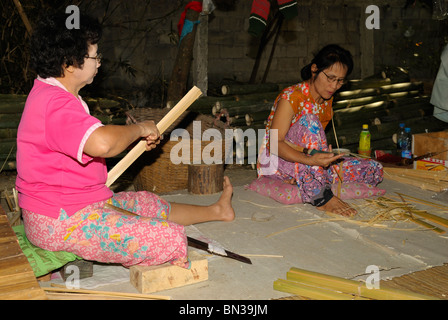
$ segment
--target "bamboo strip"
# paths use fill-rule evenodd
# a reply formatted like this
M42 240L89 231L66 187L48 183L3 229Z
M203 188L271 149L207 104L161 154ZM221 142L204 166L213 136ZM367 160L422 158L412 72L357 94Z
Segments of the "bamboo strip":
M384 300L438 300L437 298L412 292L404 291L388 288L372 289L368 289L366 285L359 281L351 280L338 277L292 267L287 274L287 280L297 281L320 286L361 296L366 298Z
M420 216L421 217L428 220L439 224L445 227L448 227L448 220L444 218L440 217L430 213L418 210L414 210L413 213Z
M447 232L446 231L428 223L420 219L417 219L411 216L412 215L405 214L408 218L411 221L422 226L435 232L439 234L443 234Z
M412 214L418 215L423 218L433 222L435 222L445 227L448 227L448 219L443 218L439 216L426 212L428 211L420 210L412 210ZM383 198L390 201L391 200L385 197L381 197ZM402 203L406 206L408 205L406 203Z
M201 93L200 89L195 86L176 104L176 106L172 109L161 119L157 125L158 129L161 135L202 93ZM146 149L146 141L142 140L132 149L128 153L128 154L113 167L108 174L108 177L106 182L106 186L110 187L111 185Z
M119 297L134 298L144 299L163 300L169 300L172 299L168 296L144 294L125 293L121 292L107 291L101 291L81 289L58 288L52 287L42 287L43 290L47 292L71 293L74 294L89 294L109 296Z
M437 182L442 181L448 181L448 171L430 171L422 170L410 169L400 168L384 167L383 169L386 173L402 175L406 176L413 177L428 179L433 180Z
M402 183L410 185L421 188L421 189L428 190L436 192L440 192L444 190L444 187L439 184L441 183L434 183L423 181L419 181L418 179L414 178L409 178L398 175L387 174L383 176L386 179L390 179Z
M445 206L439 205L432 202L421 199L415 197L400 193L396 192L397 194L407 198L412 199L413 202L415 202L426 205L442 209L447 210L447 207Z

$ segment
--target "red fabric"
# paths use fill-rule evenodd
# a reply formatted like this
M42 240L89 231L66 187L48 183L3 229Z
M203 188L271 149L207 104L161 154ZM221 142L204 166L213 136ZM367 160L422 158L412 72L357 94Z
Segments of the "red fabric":
M198 12L202 12L202 3L198 1L191 1L191 2L187 4L182 14L177 26L179 35L181 35L186 15L187 10L192 9L190 10L194 10Z
M251 15L254 14L266 20L268 19L269 12L270 10L270 2L267 0L254 0L252 4Z
M289 3L293 3L297 1L289 0L277 0L277 1L279 5L279 6Z

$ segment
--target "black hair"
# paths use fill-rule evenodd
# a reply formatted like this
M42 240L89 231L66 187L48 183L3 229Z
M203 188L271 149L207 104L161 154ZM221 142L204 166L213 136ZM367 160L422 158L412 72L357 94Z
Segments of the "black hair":
M63 68L69 66L82 67L84 63L84 59L88 54L88 46L92 44L97 44L101 38L102 32L100 24L92 18L86 15L80 14L80 18L79 29L66 27L66 20L69 15L62 13L51 13L44 16L39 22L30 39L30 66L37 74L43 78L54 77L61 77L64 73Z
M311 70L311 65L316 64L318 70L317 71L316 76L321 72L336 63L340 63L347 67L347 77L352 72L353 68L353 59L351 53L338 45L334 44L330 44L322 48L315 56L312 60L311 63L302 68L301 75L303 80L308 80L312 78L313 74Z

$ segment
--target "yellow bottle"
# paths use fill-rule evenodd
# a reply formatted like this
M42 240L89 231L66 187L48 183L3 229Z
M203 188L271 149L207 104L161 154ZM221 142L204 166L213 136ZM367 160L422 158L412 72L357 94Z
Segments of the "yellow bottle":
M370 157L371 153L371 137L370 133L368 129L368 125L367 124L363 124L361 133L360 134L359 144L358 153L360 155Z

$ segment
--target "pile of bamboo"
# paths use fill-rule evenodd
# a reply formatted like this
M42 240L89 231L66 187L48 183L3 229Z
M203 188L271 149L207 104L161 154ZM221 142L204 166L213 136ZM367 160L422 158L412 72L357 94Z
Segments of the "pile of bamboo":
M287 273L286 280L280 279L274 281L274 290L289 293L306 298L318 300L438 300L437 298L412 292L381 287L377 289L372 286L367 286L365 282L350 280L338 277L297 268L292 267Z
M433 117L433 107L430 103L430 98L424 94L424 87L422 82L413 82L407 77L384 78L383 74L381 77L373 77L357 80L352 80L335 95L333 105L336 136L330 126L327 127L327 137L330 144L345 148L356 153L362 124L369 124L373 149L395 149L395 144L392 138L399 126L399 122L405 122L406 126L411 128L412 133L433 132L445 129L445 123ZM200 98L191 108L197 111L211 114L231 128L240 128L244 130L250 128L257 130L265 128L267 119L275 99L280 91L290 84L261 84L257 86L250 84L226 84L221 89L220 96Z
M364 123L369 124L372 149L390 149L395 147L392 137L399 127L399 122L405 122L406 126L411 128L413 134L445 130L446 124L432 116L433 108L429 101L429 97L424 95L423 83L410 81L408 76L401 72L391 78L386 78L384 73L367 78L349 81L334 97L334 121L336 136L331 128L331 123L327 128L327 137L330 144L344 148L356 153L360 130ZM215 96L204 96L199 98L190 106L189 110L202 114L211 115L215 118L215 122L222 122L227 128L239 128L243 130L251 128L256 130L265 128L267 119L275 99L280 91L292 84L251 84L229 83L216 90ZM8 95L0 95L0 160L9 159L14 160L17 129L26 96ZM120 102L103 99L92 99L87 101L93 115L97 117L104 123L125 123L126 115Z
M386 219L397 221L408 221L416 224L425 229L422 230L428 230L440 234L444 234L447 232L442 228L448 228L448 220L425 210L417 209L411 202L413 201L422 204L443 208L443 206L439 206L435 204L403 194L397 192L397 196L392 195L388 197L383 196L376 199L364 199L371 204L376 205L377 215L368 221L368 225L375 223L379 220Z
M410 185L418 187L422 189L437 192L441 192L448 189L448 171L432 171L411 169L399 168L388 167L384 167L384 178L396 181Z

